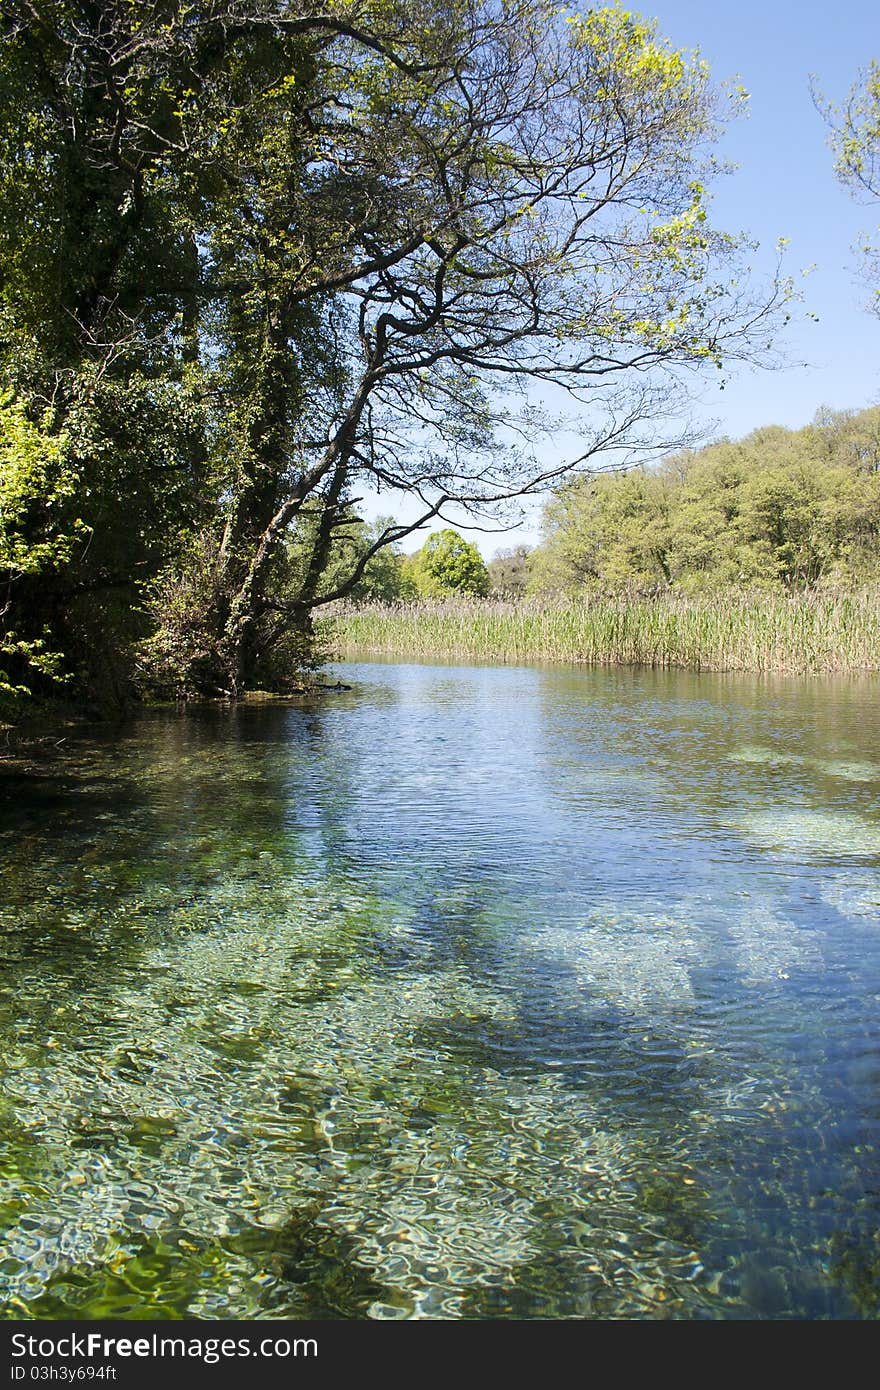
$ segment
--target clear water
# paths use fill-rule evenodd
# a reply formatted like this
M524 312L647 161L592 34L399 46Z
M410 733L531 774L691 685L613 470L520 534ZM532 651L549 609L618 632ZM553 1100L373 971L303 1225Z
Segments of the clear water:
M151 712L121 730L74 735L26 781L6 771L2 815L0 1040L3 1058L0 1288L7 1317L876 1317L880 1304L880 720L874 683L790 682L654 673L357 664L339 669L354 690L298 705Z

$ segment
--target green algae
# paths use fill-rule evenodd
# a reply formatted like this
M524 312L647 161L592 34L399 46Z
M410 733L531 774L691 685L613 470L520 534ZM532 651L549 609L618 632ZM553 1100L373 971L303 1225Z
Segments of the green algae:
M369 721L351 767L338 728L362 707L353 700L322 728L310 713L251 710L229 728L146 720L122 743L83 743L62 767L51 819L44 790L7 821L0 928L7 966L0 1015L4 1046L3 1287L6 1317L589 1317L876 1316L870 1296L873 1140L869 1109L872 946L847 954L848 932L872 930L876 871L868 864L871 818L847 805L774 817L744 801L698 823L649 778L632 838L615 801L607 813L560 758L525 830L498 789L467 790L436 762L427 781L417 751L383 782ZM754 857L783 850L787 868L756 880ZM430 692L419 686L416 708L431 719ZM357 770L371 789L368 807L358 801ZM697 876L702 843L713 860ZM700 792L709 803L714 765ZM473 727L467 757L478 761Z

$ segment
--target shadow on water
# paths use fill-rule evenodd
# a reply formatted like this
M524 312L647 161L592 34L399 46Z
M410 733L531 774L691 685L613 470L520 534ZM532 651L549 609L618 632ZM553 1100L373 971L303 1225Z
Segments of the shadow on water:
M0 1022L6 1065L0 1132L6 1143L2 1283L8 1316L691 1317L876 1316L877 1029L866 986L877 990L877 858L817 849L803 828L780 847L754 821L756 783L798 804L804 817L843 787L830 812L870 819L857 790L872 775L858 700L841 750L815 746L812 705L800 717L790 692L782 714L719 686L650 681L650 711L638 706L638 684L535 672L425 672L386 668L331 706L152 714L113 739L75 739L52 774L24 784L1 812L3 977ZM801 760L781 787L778 768L739 752L766 744Z

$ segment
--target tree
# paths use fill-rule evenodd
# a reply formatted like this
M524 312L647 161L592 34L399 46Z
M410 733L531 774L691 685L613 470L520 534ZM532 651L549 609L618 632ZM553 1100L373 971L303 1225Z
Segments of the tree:
M6 586L0 604L0 620L5 620L13 608L16 587L24 582L45 583L58 569L69 563L72 550L85 539L83 523L77 519L68 528L58 524L56 514L65 510L65 504L75 489L76 479L66 462L64 442L30 421L18 404L0 401L0 570ZM61 655L46 644L51 634L18 631L13 623L6 624L0 644L5 669L0 669L0 706L8 705L11 698L30 693L26 680L54 682L62 678Z
M830 127L832 148L835 159L835 171L840 182L855 196L875 204L880 198L880 62L874 59L853 85L841 105L829 102L814 88L814 101ZM863 271L872 291L871 305L874 312L880 314L880 245L866 235L859 249L863 259Z
M389 603L415 596L415 588L405 572L406 558L398 544L392 544L373 550L376 539L398 525L392 516L382 516L369 523L352 516L347 525L335 528L332 542L322 580L329 588L344 583L354 564L365 558L363 573L357 583L349 589L348 596L356 601ZM290 545L294 554L293 589L297 592L304 568L311 558L315 540L311 527L301 523L292 534Z
M731 356L763 360L785 288L775 283L761 300L741 291L741 245L709 224L704 183L720 107L700 58L670 49L652 24L616 7L565 16L544 0L458 0L437 10L416 0L207 0L105 0L6 0L0 89L9 99L2 137L7 172L0 187L0 246L8 289L0 299L0 347L8 378L31 415L51 402L59 435L80 417L82 494L92 496L90 573L70 572L52 610L69 616L78 584L117 586L135 619L146 591L151 651L177 652L184 665L169 687L237 695L255 680L282 680L290 652L306 644L311 613L358 586L375 555L456 505L484 514L543 487L572 467L644 444L684 369L719 368ZM365 486L416 500L414 521L385 527L365 548L339 546ZM534 387L580 413L583 438L574 456L542 461L534 445L566 420L536 407ZM290 548L291 527L308 549Z
M560 488L547 506L544 519L545 532L554 539L549 553L534 557L532 586L569 589L593 582L607 588L623 584L651 586L667 582L668 512L665 479L642 469L590 479L575 479Z
M559 487L544 511L545 541L532 556L528 575L531 589L576 592L592 587L654 589L659 583L687 591L748 587L804 589L826 582L854 586L877 578L880 558L880 407L857 413L821 411L813 424L797 432L777 427L761 428L739 442L724 441L671 456L655 469L571 480Z
M0 378L14 414L42 433L43 466L18 473L18 484L28 487L16 520L19 564L0 563L6 642L49 644L57 658L50 674L80 696L123 697L136 642L145 632L139 589L174 552L179 530L206 509L202 468L207 413L199 396L192 325L187 316L198 282L192 239L182 218L181 184L168 161L181 124L171 80L178 55L166 48L150 62L138 46L168 5L89 4L84 0L8 1L0 17ZM12 653L10 674L20 691L46 689L39 666ZM173 80L184 86L184 65Z
M490 588L489 573L477 547L451 528L446 528L430 535L424 545L407 563L406 573L411 578L420 597L434 597L457 593L485 596Z
M531 548L523 543L511 548L499 549L488 564L491 592L510 597L523 595L526 591Z

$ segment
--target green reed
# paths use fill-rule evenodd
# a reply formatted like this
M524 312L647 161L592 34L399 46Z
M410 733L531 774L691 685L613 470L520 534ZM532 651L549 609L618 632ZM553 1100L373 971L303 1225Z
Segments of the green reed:
M523 661L626 665L730 671L801 673L840 673L880 670L880 594L874 589L856 593L784 594L730 592L702 597L665 594L657 597L590 596L567 601L451 598L395 604L341 605L336 607L331 641L340 654L379 654L430 659L440 657L511 663Z

